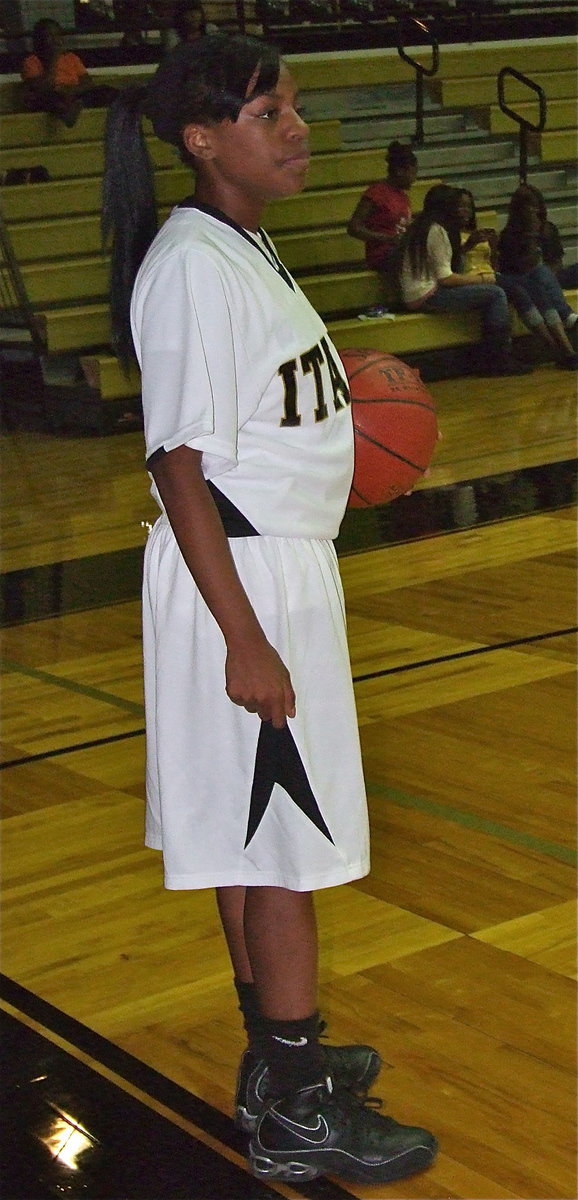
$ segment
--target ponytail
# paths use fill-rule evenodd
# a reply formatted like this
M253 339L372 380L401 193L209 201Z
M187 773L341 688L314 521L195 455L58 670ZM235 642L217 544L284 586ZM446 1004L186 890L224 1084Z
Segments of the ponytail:
M158 228L153 169L142 128L142 113L147 90L142 87L130 87L123 90L108 110L106 125L101 225L103 245L110 243L111 255L110 289L111 341L112 348L126 370L135 357L130 324L130 300L137 272Z

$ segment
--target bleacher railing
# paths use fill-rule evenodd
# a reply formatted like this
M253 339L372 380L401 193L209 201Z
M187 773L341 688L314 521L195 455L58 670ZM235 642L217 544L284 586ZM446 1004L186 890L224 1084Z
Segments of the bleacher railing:
M498 99L501 110L519 125L519 179L521 184L525 184L527 180L528 136L529 131L540 133L546 125L547 105L545 93L541 86L521 72L510 66L506 66L500 70L497 81L498 91ZM535 123L507 105L505 97L506 81L510 76L520 82L536 94L539 105L539 118Z
M439 68L439 46L438 41L427 22L405 13L397 22L397 47L399 56L415 70L416 99L415 118L415 130L412 140L416 145L421 146L424 142L424 78L434 76ZM405 44L412 32L426 37L432 56L431 66L427 67L405 50Z
M25 331L38 358L44 353L45 347L28 295L2 212L0 212L0 346L10 346L23 344L17 333Z

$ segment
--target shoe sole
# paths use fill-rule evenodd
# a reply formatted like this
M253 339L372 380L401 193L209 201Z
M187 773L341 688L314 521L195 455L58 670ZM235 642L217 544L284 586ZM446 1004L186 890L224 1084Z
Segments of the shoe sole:
M261 1115L261 1110L256 1114L250 1113L245 1107L238 1105L236 1109L234 1121L235 1127L243 1132L251 1134L256 1132ZM382 1066L382 1060L377 1051L373 1051L368 1057L367 1069L358 1083L359 1090L367 1091L379 1074Z
M411 1176L427 1169L434 1161L438 1148L435 1140L433 1145L416 1147L388 1161L375 1165L366 1164L341 1151L327 1150L320 1161L315 1163L298 1154L272 1158L255 1143L251 1143L249 1149L249 1165L254 1175L260 1179L290 1182L306 1182L323 1175L333 1175L358 1183L376 1184L390 1182ZM319 1157L319 1150L311 1154Z

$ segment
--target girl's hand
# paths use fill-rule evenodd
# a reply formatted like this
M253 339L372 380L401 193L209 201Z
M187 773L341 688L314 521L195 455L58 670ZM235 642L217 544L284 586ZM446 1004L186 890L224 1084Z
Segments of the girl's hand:
M289 673L274 647L264 639L250 643L240 642L227 649L225 674L226 678L226 692L232 702L259 716L263 721L270 721L276 729L284 728L288 717L294 717L296 709L295 696Z

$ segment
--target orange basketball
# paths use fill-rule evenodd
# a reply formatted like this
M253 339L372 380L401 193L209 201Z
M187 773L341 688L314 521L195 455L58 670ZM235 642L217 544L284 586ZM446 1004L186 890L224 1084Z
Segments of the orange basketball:
M438 430L434 401L421 380L419 372L392 355L369 349L346 349L339 353L347 374L352 398L352 409L355 439L355 466L349 506L364 507L386 504L412 488L429 466L437 440Z

